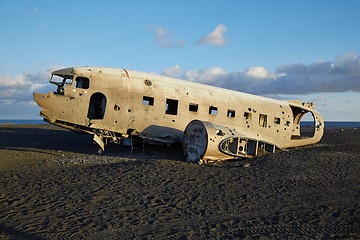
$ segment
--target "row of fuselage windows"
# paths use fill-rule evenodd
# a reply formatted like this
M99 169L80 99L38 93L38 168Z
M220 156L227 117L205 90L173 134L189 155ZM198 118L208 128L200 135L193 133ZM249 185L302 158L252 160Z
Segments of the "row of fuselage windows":
M166 99L166 108L165 113L168 114L173 115L177 115L178 113L178 100L172 99ZM89 87L89 79L85 77L76 77L76 88L88 89ZM267 115L263 114L259 114L259 125L263 127L267 127L268 125L268 119ZM154 106L154 98L152 97L147 96L143 96L143 104L145 105ZM197 112L199 108L199 105L195 103L190 103L189 105L189 109L187 109L191 112ZM214 106L209 106L209 112L207 112L211 115L217 115L218 111L218 108ZM249 107L249 112L244 112L244 118L248 121L250 121L252 117L251 110ZM235 118L235 110L229 109L227 111L227 117L231 118ZM281 123L281 119L277 117L274 117L274 124L278 125ZM289 126L291 122L287 121L286 120L286 125Z
M178 100L172 99L168 99L167 97L166 102L165 114L176 115L178 114ZM259 114L259 125L263 127L267 127L268 125L268 116L264 114ZM147 106L154 106L154 98L152 97L147 96L143 96L143 104ZM194 103L189 103L189 108L187 109L191 112L198 112L199 106L198 104ZM217 115L218 111L218 107L213 106L209 106L209 111L207 112L211 115ZM249 112L244 112L244 116L243 114L245 120L249 121L253 118L252 117L251 109L249 107ZM236 114L235 115L235 110L231 109L227 109L227 117L231 118L235 118ZM281 119L277 117L274 117L273 123L277 125L281 124ZM291 123L287 120L286 125L288 125Z

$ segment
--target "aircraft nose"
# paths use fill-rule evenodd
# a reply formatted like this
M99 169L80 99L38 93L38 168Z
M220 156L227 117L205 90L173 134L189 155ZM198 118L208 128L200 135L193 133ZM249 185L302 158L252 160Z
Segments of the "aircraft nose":
M51 98L51 94L41 94L34 92L33 95L34 101L41 107L40 116L44 117L44 119L47 119L50 123L52 119L50 116L51 116L49 109L49 104L51 104L49 101L50 96Z
M35 102L41 107L41 99L45 98L44 97L43 94L38 94L40 93L33 92L33 97Z

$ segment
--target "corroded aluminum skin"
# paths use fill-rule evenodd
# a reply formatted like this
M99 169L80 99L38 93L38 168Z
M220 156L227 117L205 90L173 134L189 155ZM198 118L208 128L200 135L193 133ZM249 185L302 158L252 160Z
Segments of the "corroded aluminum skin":
M317 143L322 138L324 122L320 114L314 108L313 103L303 103L299 101L282 101L230 90L148 73L123 69L92 67L74 67L53 71L53 75L69 78L70 82L63 85L63 95L53 91L46 94L34 93L34 99L41 108L41 115L46 121L59 126L77 131L96 135L96 141L100 142L108 139L118 142L132 135L141 137L147 141L161 142L168 144L183 141L183 133L188 124L195 119L232 129L243 136L272 144L278 148L282 149L307 145ZM95 93L104 97L105 106L102 118L96 119L89 117L91 98ZM302 138L300 130L300 121L305 113L310 113L314 120L314 134L310 137ZM167 99L177 100L176 113L166 114ZM89 84L88 88L77 87L76 82L77 77L89 78ZM153 105L144 105L144 96L153 98ZM198 111L189 111L189 104L198 104ZM216 107L216 114L209 114L210 107Z

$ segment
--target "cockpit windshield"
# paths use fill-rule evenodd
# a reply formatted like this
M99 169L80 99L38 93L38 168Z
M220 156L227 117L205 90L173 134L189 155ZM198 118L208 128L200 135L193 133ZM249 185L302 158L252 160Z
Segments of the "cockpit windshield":
M57 90L55 93L63 95L64 93L64 86L68 84L71 85L73 80L73 68L66 68L64 69L57 70L53 72L52 71L52 75L49 81L49 83L57 85Z
M52 75L49 81L49 83L57 85L57 89L56 93L59 94L63 95L64 93L64 85L67 84L71 85L73 80L72 76L64 76Z

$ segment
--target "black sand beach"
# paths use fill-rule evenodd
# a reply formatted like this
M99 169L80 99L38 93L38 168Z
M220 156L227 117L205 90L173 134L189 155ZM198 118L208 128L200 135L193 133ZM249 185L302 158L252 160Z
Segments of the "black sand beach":
M360 129L327 128L321 142L315 145L283 151L252 160L245 160L201 166L184 162L180 147L148 146L144 149L109 145L102 156L97 156L97 146L92 143L91 136L77 134L49 125L0 125L0 239L235 239L360 239L359 205L360 201Z

